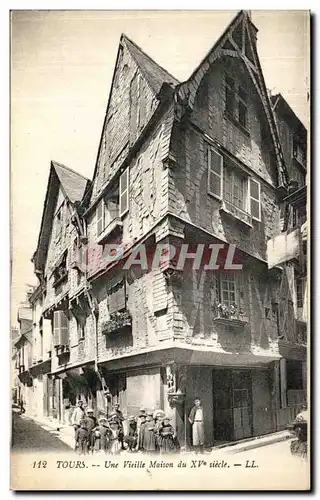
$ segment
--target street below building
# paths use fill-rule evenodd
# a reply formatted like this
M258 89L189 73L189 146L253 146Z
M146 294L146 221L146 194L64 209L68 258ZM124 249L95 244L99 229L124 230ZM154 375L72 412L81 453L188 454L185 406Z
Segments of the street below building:
M12 412L12 437L11 442L13 451L17 452L26 451L34 452L49 451L61 452L66 451L70 452L71 448L59 439L58 435L58 431L50 430L46 430L36 423L24 416L19 415L17 412Z

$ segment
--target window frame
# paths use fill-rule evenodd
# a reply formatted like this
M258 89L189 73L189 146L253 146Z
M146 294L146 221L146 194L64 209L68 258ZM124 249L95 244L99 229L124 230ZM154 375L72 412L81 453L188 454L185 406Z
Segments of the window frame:
M212 285L212 289L214 300L217 304L223 304L229 307L233 304L240 308L240 283L236 273L231 273L219 272L215 277L215 279ZM233 278L234 290L234 302L225 302L223 298L223 291L230 291L223 288L223 281L226 281L226 278L230 278L231 277Z
M240 295L239 284L236 275L233 273L219 273L219 285L220 299L220 303L225 305L229 307L233 305L237 306L239 305ZM232 277L232 281L234 286L234 302L231 303L228 298L228 302L225 302L223 296L223 292L225 291L229 294L231 289L227 289L223 288L223 282L225 281L229 283L231 280L226 279Z

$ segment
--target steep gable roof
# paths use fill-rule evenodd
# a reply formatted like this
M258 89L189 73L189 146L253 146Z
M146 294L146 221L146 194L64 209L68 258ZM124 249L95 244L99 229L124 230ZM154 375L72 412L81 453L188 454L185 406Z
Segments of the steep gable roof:
M85 177L71 169L55 161L52 161L52 165L59 179L62 188L66 196L72 204L77 201L81 201L83 197L85 190L89 180Z
M120 38L116 60L106 110L96 158L92 182L90 186L85 194L84 205L90 204L90 200L92 193L92 189L97 175L100 152L103 142L103 138L106 125L111 96L117 70L121 54L121 50L124 44L144 77L155 97L159 99L159 94L163 84L167 84L173 87L179 86L179 80L177 79L156 62L148 55L134 42L130 38L123 33Z
M35 266L35 270L41 270L47 254L48 245L51 232L55 206L60 185L65 196L73 205L77 202L81 202L87 187L90 181L82 175L67 167L55 161L51 161L50 170L42 217L38 240L37 248L32 260Z
M148 55L136 44L125 35L123 34L120 39L125 42L128 49L138 66L142 73L145 77L154 93L158 94L164 82L175 86L179 84L179 81L157 63Z
M187 81L179 85L177 89L178 95L178 99L183 106L192 110L194 105L198 88L204 76L212 64L217 60L224 56L239 58L243 63L249 76L260 99L269 127L275 154L277 159L277 167L278 187L285 190L288 182L288 174L285 163L279 138L272 106L269 98L262 71L256 46L256 41L257 29L251 21L248 11L240 11L231 22L209 52L195 70Z
M298 134L300 134L302 138L306 141L307 139L307 131L304 125L295 113L289 104L280 92L279 94L271 96L271 100L274 112L277 114L278 113L285 119L287 119L293 126Z

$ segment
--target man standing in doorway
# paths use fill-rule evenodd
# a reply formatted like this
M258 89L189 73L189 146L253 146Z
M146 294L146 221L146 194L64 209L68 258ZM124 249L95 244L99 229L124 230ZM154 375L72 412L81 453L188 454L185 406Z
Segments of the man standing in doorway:
M203 453L204 449L204 419L203 408L201 404L201 400L197 397L194 401L194 405L191 410L189 416L189 421L192 426L192 436L193 446L199 451L197 452Z

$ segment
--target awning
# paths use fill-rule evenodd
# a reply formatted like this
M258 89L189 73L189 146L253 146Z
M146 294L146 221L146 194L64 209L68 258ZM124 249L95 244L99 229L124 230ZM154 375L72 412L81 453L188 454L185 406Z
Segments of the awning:
M109 371L118 370L128 370L132 368L174 363L178 364L215 366L219 367L223 366L230 367L262 366L280 359L281 355L277 352L262 349L250 350L246 352L230 352L218 349L214 346L191 346L181 342L179 346L171 341L164 342L162 349L146 350L142 352L111 359L99 363L102 367Z

